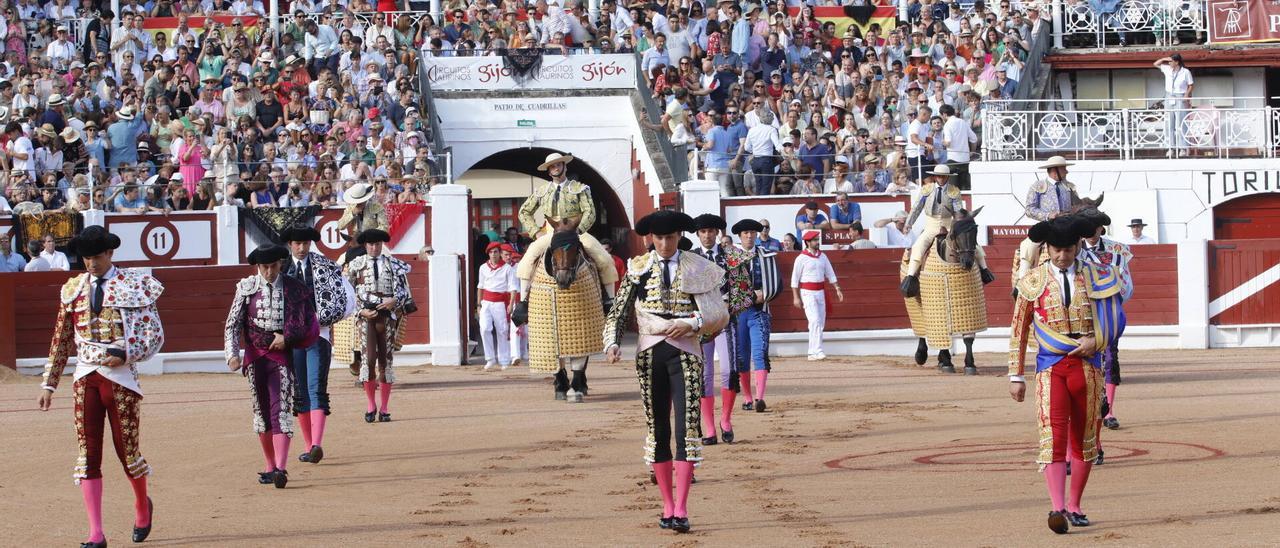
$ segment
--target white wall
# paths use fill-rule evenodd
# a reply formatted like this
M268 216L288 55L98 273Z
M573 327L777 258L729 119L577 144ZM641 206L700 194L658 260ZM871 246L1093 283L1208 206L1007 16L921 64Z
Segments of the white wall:
M436 97L434 104L442 121L442 129L453 148L454 173L460 175L488 156L507 150L525 147L542 147L568 152L589 165L603 176L625 207L631 223L635 221L633 204L635 199L649 199L655 206L661 190L656 172L646 150L630 97L619 96L575 97L571 100L502 98L496 99L456 99ZM633 197L631 159L633 143L649 185L650 196ZM518 127L521 120L532 120L535 127Z

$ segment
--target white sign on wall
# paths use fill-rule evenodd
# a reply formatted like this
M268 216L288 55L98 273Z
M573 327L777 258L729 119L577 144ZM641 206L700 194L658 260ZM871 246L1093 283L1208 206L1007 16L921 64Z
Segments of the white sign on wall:
M520 81L512 77L512 70L506 66L502 57L496 56L470 57L430 57L426 59L428 77L433 91L504 90L620 89L627 89L636 87L636 64L634 56L625 54L597 55L544 55L540 66L531 78Z

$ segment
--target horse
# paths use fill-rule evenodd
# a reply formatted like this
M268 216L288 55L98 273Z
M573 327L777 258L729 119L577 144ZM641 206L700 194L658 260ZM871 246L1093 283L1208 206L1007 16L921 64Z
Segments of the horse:
M550 245L541 257L525 257L542 261L534 271L527 300L519 304L512 318L519 326L527 320L529 327L531 373L554 373L555 399L579 404L588 391L585 372L589 356L603 351L599 334L603 328L605 299L596 265L588 259L577 230L562 225L545 238L550 238ZM571 381L566 371L566 364L573 373Z
M940 372L955 373L949 349L954 335L961 335L966 349L964 375L977 375L972 348L976 333L987 328L986 306L981 275L975 267L978 247L978 226L976 219L983 207L971 212L962 210L956 214L952 227L937 237L936 242L926 255L920 274L920 293L916 296L905 299L913 330L918 338L918 345L914 358L917 365L923 365L927 361L930 342L940 349L938 355L938 368ZM909 248L904 254L900 275L904 279L910 256Z

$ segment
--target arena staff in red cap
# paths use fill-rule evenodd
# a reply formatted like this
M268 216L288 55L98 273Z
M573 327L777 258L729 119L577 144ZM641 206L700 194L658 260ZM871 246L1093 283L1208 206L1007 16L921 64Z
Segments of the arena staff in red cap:
M476 315L479 322L486 363L483 370L489 370L498 365L504 371L511 365L511 356L509 350L509 307L512 303L513 292L518 295L518 289L513 285L514 275L514 267L501 259L505 248L510 249L510 245L492 241L485 249L489 260L480 267L477 278Z
M102 464L104 426L109 422L117 454L135 494L133 542L143 542L151 532L153 507L147 493L147 478L152 468L141 455L139 445L141 392L135 363L152 358L164 343L164 334L155 303L165 288L145 271L115 267L112 262L114 250L121 245L120 238L99 226L89 226L71 241L70 249L84 261L87 272L70 278L61 288L58 314L38 403L41 410L47 412L73 349L77 359L74 375L73 398L79 453L73 476L81 490L89 524L88 541L81 545L93 548L108 546L102 526Z
M603 337L607 360L612 364L621 358L621 337L629 315L634 309L639 335L637 346L636 366L648 427L644 458L652 466L663 500L663 510L659 523L661 528L686 533L690 528L686 505L696 463L702 460L702 448L699 400L703 392L703 360L700 339L713 338L728 322L728 312L721 293L725 270L695 253L680 251L681 233L695 231L693 219L681 212L662 210L638 220L635 229L639 235L650 235L654 249L629 261L627 274L605 321ZM674 433L670 421L673 408L675 416ZM672 492L673 469L676 488Z
M1035 359L1036 402L1040 445L1036 461L1042 467L1052 504L1047 526L1056 533L1065 534L1071 526L1088 526L1090 522L1081 510L1081 501L1098 449L1103 393L1102 359L1124 330L1125 318L1121 303L1123 284L1111 267L1085 262L1077 257L1081 238L1093 235L1096 226L1088 220L1073 216L1064 216L1035 224L1028 233L1032 242L1047 244L1050 260L1036 266L1016 283L1015 309L1011 329L1009 362L1010 396L1020 403L1025 397L1024 361L1029 338L1033 332L1039 347ZM1072 473L1069 499L1066 495L1067 463L1070 459Z
M826 294L826 287L828 283L833 286L838 299L843 302L844 298L829 258L820 251L821 231L811 229L803 232L804 250L796 259L792 271L791 282L793 297L793 305L804 310L808 323L808 358L811 362L826 359L822 344L826 318L831 309L831 303Z

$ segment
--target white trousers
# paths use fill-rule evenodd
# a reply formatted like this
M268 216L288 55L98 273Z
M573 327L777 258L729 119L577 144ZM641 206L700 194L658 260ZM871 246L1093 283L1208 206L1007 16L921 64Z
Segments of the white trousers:
M519 359L527 363L529 355L528 350L528 342L527 329L515 326L514 324L509 324L509 339L510 353L513 359Z
M729 352L727 329L721 332L711 341L702 344L702 349L704 360L704 371L703 376L704 382L703 397L710 397L716 394L716 362L718 357L720 387L727 390L730 385L730 376L733 372L735 365Z
M506 310L506 304L501 302L482 301L479 320L486 364L498 363L502 365L509 365L511 361L508 344L503 344L508 340L509 334L508 329L509 321Z
M800 294L803 307L808 323L808 356L823 354L823 331L825 327L826 314L825 291L800 289Z

